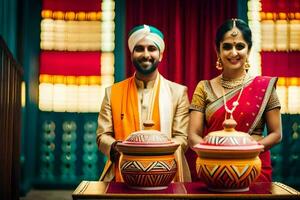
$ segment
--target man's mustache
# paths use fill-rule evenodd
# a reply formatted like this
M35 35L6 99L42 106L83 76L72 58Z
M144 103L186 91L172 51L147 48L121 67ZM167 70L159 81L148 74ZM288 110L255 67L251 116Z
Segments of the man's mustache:
M141 57L140 62L148 61L153 62L155 60L153 58L147 59L149 58L142 58Z

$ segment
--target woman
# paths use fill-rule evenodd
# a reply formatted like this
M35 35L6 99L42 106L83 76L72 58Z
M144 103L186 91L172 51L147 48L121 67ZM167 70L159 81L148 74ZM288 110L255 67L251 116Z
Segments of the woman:
M190 108L189 137L189 145L192 147L201 142L206 135L210 132L224 129L222 125L225 118L233 117L238 123L236 130L248 133L265 147L259 156L262 162L262 169L258 181L267 182L271 182L272 172L270 154L269 149L280 141L282 137L281 128L280 104L275 89L277 78L274 78L262 76L252 77L247 74L249 68L248 59L252 45L251 30L245 22L239 19L233 19L227 21L218 28L215 41L216 49L218 57L216 67L222 74L208 81L206 80L199 82L194 92ZM267 134L264 138L263 133L265 124L267 128ZM196 175L192 174L193 178Z

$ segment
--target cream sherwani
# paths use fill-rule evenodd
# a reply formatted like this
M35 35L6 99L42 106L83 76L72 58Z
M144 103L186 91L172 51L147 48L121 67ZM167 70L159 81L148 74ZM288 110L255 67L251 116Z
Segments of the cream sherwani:
M180 144L175 154L179 170L181 173L176 181L187 182L191 181L189 168L184 154L187 147L187 137L189 114L189 102L187 94L187 88L183 86L165 79L161 75L161 85L164 89L164 92L160 93L160 98L169 101L168 106L160 105L161 130L163 133L169 133L173 141ZM97 143L100 150L102 152L109 158L105 166L102 174L100 178L101 181L111 181L114 177L114 164L110 160L110 150L111 144L115 141L114 134L114 122L112 117L111 94L111 86L105 90L105 95L98 118ZM154 81L147 84L146 89L142 82L135 79L138 93L138 102L139 116L141 123L147 118L147 114L149 111L149 106L154 83ZM141 129L144 129L141 124Z

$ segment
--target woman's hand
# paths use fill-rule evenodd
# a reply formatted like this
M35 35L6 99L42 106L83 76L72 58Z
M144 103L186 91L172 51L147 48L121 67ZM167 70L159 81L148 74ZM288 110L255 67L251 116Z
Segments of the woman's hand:
M275 108L265 113L266 124L267 126L268 135L258 142L263 145L264 145L265 148L263 149L265 150L269 149L281 141L282 137L282 133L281 116L279 108Z
M203 141L202 134L203 136L204 124L204 113L197 111L191 111L190 114L188 137L189 146L192 147L199 143Z

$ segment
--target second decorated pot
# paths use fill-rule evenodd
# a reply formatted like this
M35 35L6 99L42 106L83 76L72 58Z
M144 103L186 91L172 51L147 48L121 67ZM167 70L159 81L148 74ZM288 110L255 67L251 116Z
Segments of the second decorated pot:
M260 174L261 168L261 161L258 156L263 149L263 145L258 144L250 135L243 132L239 132L235 130L236 122L232 119L228 119L223 122L224 130L212 132L207 135L202 143L198 144L193 147L194 151L199 155L196 163L196 167L199 178L205 182L208 186L208 189L212 191L223 192L239 192L248 191L251 184L253 182L257 179Z

